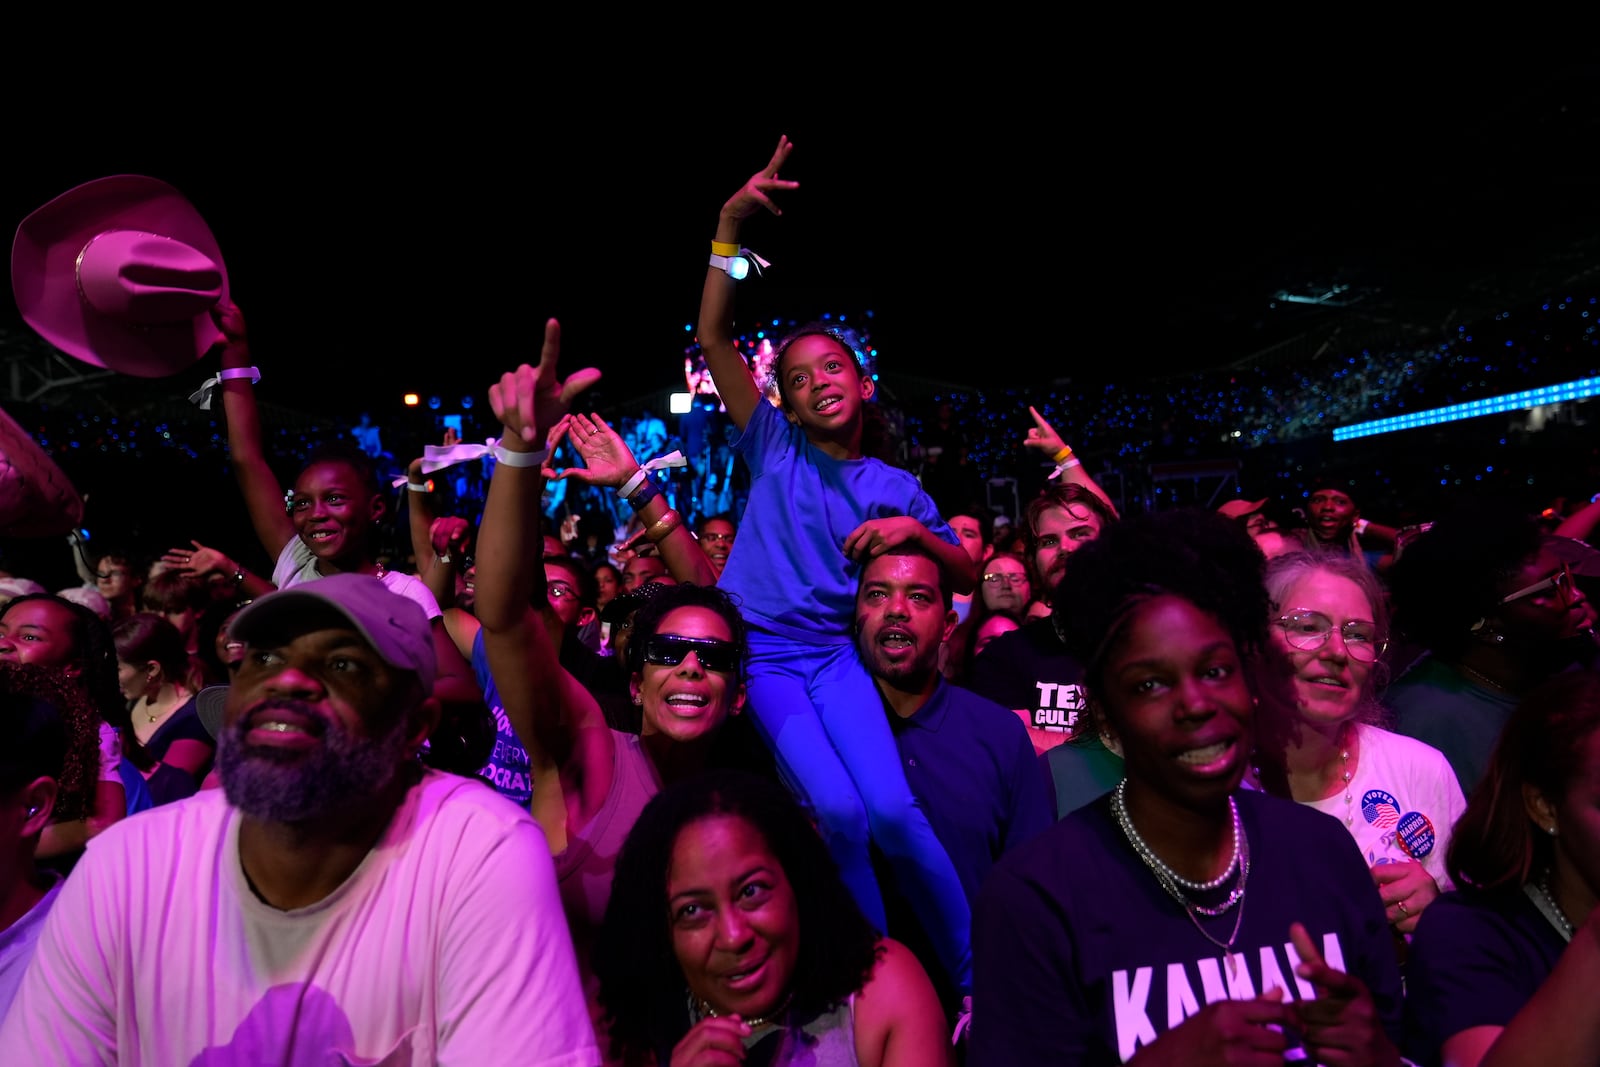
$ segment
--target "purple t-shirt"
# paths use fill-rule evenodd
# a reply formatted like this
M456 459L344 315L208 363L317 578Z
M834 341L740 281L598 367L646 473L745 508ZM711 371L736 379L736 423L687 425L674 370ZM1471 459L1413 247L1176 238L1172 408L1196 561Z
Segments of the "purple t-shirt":
M1235 794L1252 855L1233 969L1138 857L1114 821L1107 797L1079 810L1002 858L985 882L974 915L974 1008L969 1067L1026 1064L1111 1064L1123 1062L1218 999L1252 999L1274 986L1282 987L1287 1001L1313 998L1312 986L1296 976L1289 926L1300 921L1331 965L1361 979L1370 990L1384 1027L1398 1044L1401 1020L1401 985L1395 950L1381 899L1356 844L1338 820L1290 801L1241 790ZM1226 943L1238 914L1232 910L1222 917L1200 920L1215 937Z

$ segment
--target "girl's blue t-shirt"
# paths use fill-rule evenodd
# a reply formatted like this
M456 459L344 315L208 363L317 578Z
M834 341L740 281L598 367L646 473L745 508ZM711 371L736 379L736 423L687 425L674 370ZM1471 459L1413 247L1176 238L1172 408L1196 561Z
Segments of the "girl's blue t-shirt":
M952 546L960 543L914 475L874 459L838 460L811 445L801 428L789 422L777 408L765 401L759 403L734 447L748 465L752 480L743 522L718 586L735 596L748 622L761 630L803 641L849 641L861 566L843 555L844 540L864 521L910 515Z

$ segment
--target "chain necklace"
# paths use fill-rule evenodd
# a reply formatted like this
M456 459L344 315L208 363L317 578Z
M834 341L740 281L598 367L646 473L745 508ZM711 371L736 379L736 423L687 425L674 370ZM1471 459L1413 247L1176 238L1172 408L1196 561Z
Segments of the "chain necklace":
M1480 672L1462 663L1456 663L1457 667L1460 671L1481 683L1485 686L1497 692L1514 695L1514 691L1509 687L1494 680Z
M1182 878L1159 858L1138 833L1125 806L1125 777L1112 794L1112 807L1119 826L1132 847L1168 894L1183 907L1197 931L1208 941L1222 950L1230 978L1236 977L1240 959L1232 950L1242 927L1243 905L1250 864L1248 839L1243 829L1235 800L1230 796L1230 809L1233 821L1235 840L1234 856L1224 874L1210 883L1195 883ZM1188 899L1179 884L1219 889L1237 867L1238 882L1223 903L1214 907L1203 906ZM1212 935L1200 922L1201 914L1214 919L1236 907L1234 927L1225 943Z
M1574 926L1559 906L1549 888L1550 872L1548 867L1541 875L1537 883L1531 882L1524 884L1524 890L1541 913L1569 944L1574 934Z
M775 1009L764 1016L742 1018L743 1023L753 1030L775 1024L776 1020L787 1010L792 1000L792 991ZM721 1018L720 1014L705 1000L690 994L691 1008L698 1018Z
M1346 803L1346 822L1347 828L1352 827L1354 814L1353 797L1350 784L1354 775L1349 766L1350 746L1346 738L1346 743L1342 744L1340 753L1341 763L1341 775L1343 783ZM1355 727L1352 723L1350 730L1351 734L1355 732Z

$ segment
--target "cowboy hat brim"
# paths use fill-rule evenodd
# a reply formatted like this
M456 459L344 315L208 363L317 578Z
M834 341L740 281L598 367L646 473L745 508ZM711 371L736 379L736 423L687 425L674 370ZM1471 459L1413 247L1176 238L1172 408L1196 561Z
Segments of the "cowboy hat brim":
M33 212L19 226L12 249L12 288L23 319L47 341L74 359L119 373L148 378L165 377L187 369L223 338L207 312L175 323L139 324L99 312L81 293L77 278L78 258L92 238L111 230L139 231L177 240L210 258L221 273L221 302L227 299L227 277L220 250L209 227L190 202L168 183L140 175L116 175L77 186Z

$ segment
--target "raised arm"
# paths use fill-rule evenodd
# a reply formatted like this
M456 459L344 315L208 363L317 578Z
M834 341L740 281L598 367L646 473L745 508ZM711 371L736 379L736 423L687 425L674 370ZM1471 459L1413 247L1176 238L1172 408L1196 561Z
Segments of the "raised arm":
M545 600L542 555L527 548L539 544L543 477L539 464L521 465L502 459L495 468L478 534L476 610L491 671L509 720L529 754L535 785L533 813L544 828L553 852L563 850L572 818L592 809L595 793L609 788L609 738L603 715L592 695L561 668L545 612L531 606ZM558 420L571 396L594 380L595 375L575 376L565 392L555 378L555 362L559 347L559 325L549 321L539 369L525 365L506 375L489 392L491 407L505 426L499 444L507 453L530 454L545 438L538 419Z
M901 544L910 544L935 560L940 565L953 593L964 595L972 592L977 582L978 566L966 550L937 536L920 520L911 516L893 516L868 521L860 525L844 540L843 553L861 565Z
M623 439L598 415L575 414L566 418L552 437L552 442L564 435L585 463L584 467L544 471L547 478L568 478L588 484L619 489L631 486L630 504L645 526L644 535L656 546L672 577L680 582L708 585L716 584L717 574L702 547L677 512L669 507L667 499L641 469Z
M1093 493L1103 502L1113 515L1120 518L1113 502L1088 473L1086 468L1076 458L1055 429L1034 407L1030 406L1029 411L1035 423L1028 431L1024 442L1028 447L1035 448L1051 458L1061 469L1062 482L1080 484Z
M218 383L227 425L230 458L256 534L271 559L276 561L286 544L296 536L285 506L283 490L267 462L262 446L260 419L252 382L248 379L238 378ZM252 363L244 319L237 305L226 301L210 312L226 339L222 347L221 364L223 369L250 368Z
M429 479L422 469L423 457L416 457L407 466L407 501L408 529L418 578L422 580L442 608L453 602L453 596L443 595L446 585L432 573L437 569L432 536L437 517L432 506L431 493L425 488L413 490L412 486L427 487Z
M762 396L743 357L738 353L733 336L733 303L737 282L718 266L708 266L698 321L698 338L718 392L734 425L742 431ZM769 163L746 181L720 211L714 243L738 248L743 220L762 207L778 216L783 213L768 196L774 191L798 188L799 182L780 180L777 174L794 146L783 135Z

